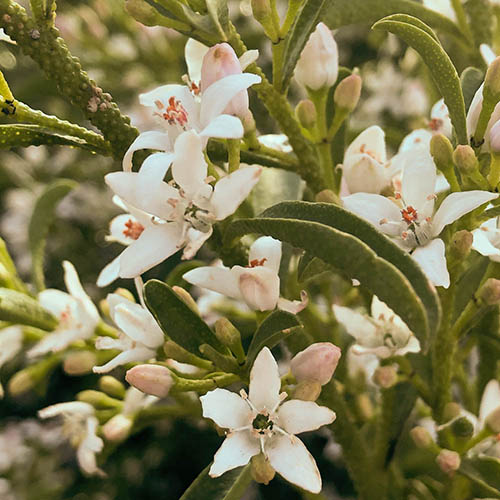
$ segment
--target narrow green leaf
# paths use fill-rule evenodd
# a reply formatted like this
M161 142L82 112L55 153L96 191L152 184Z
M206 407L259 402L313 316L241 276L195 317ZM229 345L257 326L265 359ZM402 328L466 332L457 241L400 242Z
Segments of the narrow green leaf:
M272 217L309 220L320 223L350 234L358 238L371 248L378 256L388 261L401 271L409 281L425 306L431 331L436 331L439 325L441 313L440 302L435 289L416 262L405 252L368 222L348 211L334 204L301 202L283 202L263 212L262 217Z
M55 210L59 202L73 189L78 185L75 181L65 179L61 179L54 182L45 189L36 201L31 218L29 226L29 242L32 260L32 273L33 281L38 291L45 289L43 266L44 262L44 252L47 236L50 228L55 218Z
M227 0L206 0L206 4L208 12L214 24L220 35L222 40L227 41L226 31L227 31L229 20L229 15L228 11Z
M57 325L57 320L48 312L33 298L23 293L13 290L4 288L0 288L0 321L4 321L17 324L32 326L43 330L50 331L54 329Z
M323 224L315 222L281 218L236 219L228 228L225 237L228 242L239 236L250 233L257 233L268 235L302 249L330 264L349 278L358 280L396 312L404 320L420 341L422 348L426 350L429 334L429 321L423 304L405 275L391 263L381 258L367 245L356 237Z
M416 26L421 23L417 18L409 19L410 16L395 14L379 21L373 25L373 29L378 29L390 32L398 36L419 53L425 63L429 68L435 82L450 112L450 116L460 144L468 144L466 122L465 106L459 78L455 67L447 54L438 42L429 34L428 30L424 30Z
M296 65L302 51L310 35L320 20L325 8L328 3L326 0L306 0L297 15L292 26L286 36L284 41L285 45L283 56L282 81L277 83L279 89L286 88L293 74Z
M478 47L484 43L492 46L493 38L493 28L495 24L495 17L490 0L467 0L464 4L464 8L469 17L469 25L475 45Z
M295 315L288 312L277 309L264 320L258 328L253 337L248 349L246 365L248 370L250 370L257 355L266 346L271 349L283 339L291 334L290 329L302 325Z
M5 241L0 237L0 265L4 267L6 272L8 275L2 277L3 282L3 286L23 292L28 293L26 286L20 278L14 263L8 251Z
M208 465L200 474L184 493L179 500L240 500L251 481L251 466L247 465L227 472L221 476L216 478L211 478L208 474L211 465Z
M298 280L303 283L323 277L331 271L331 268L324 262L320 259L306 252L301 258L298 265Z
M144 294L146 305L153 315L164 332L174 341L192 353L200 356L199 346L203 344L208 344L218 350L225 350L206 323L188 306L180 299L170 286L158 280L150 280L144 286Z
M469 458L466 457L462 458L461 465L458 471L459 472L467 477L483 489L490 495L494 495L494 498L500 498L500 461L498 458L482 455Z
M474 96L477 90L478 90L484 79L484 72L476 68L472 67L467 67L462 73L460 77L462 90L464 97L464 101L466 110L467 112L472 102Z

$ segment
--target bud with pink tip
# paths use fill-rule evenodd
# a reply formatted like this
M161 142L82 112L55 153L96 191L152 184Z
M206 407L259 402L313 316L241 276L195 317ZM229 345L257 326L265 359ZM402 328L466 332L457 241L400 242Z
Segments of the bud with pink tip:
M447 449L443 449L436 458L436 461L441 470L446 474L450 476L460 467L461 461L460 456L457 452Z
M252 309L262 311L271 310L276 307L279 297L279 277L269 269L263 266L253 267L240 274L239 279L239 286L243 297L245 301Z
M326 384L330 381L337 366L341 355L341 349L330 342L322 342L313 344L296 355L291 362L291 371L299 383L306 380L319 382L322 386Z
M329 88L336 82L338 75L338 52L337 45L329 28L323 23L319 23L314 31L311 35L302 52L295 69L295 79L302 85L313 90L318 90L325 87Z
M169 369L163 366L151 364L142 364L134 367L127 371L126 376L127 382L144 393L156 396L160 398L164 398L168 395L169 391L173 384L173 379Z
M133 422L130 418L122 414L117 414L110 419L102 428L103 435L107 441L114 442L120 442L125 440L129 436L131 428L132 428Z

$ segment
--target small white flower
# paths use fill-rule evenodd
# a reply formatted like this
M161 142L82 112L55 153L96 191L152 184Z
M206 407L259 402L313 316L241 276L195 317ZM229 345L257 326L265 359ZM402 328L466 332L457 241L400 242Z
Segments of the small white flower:
M472 248L481 254L488 257L495 262L500 262L500 231L498 227L498 219L490 219L490 220L481 225L481 227L473 231L473 243Z
M214 266L198 267L184 274L183 278L191 284L217 292L234 299L243 301L252 309L261 311L270 310L276 307L294 313L298 313L307 305L306 296L303 296L301 301L290 301L279 297L280 280L278 274L281 258L281 242L271 237L261 237L254 242L250 248L249 255L249 267L234 266L230 269L222 266Z
M334 305L334 311L337 319L346 329L348 333L356 339L356 343L352 347L352 352L359 355L364 354L373 354L382 359L394 356L402 356L409 352L420 352L419 342L404 322L384 303L375 296L373 296L371 307L371 316L365 315L346 307Z
M63 415L63 432L70 440L72 444L77 450L77 460L82 471L89 475L95 475L104 476L105 474L101 469L97 467L96 454L102 451L104 445L103 441L97 434L98 423L93 406L85 402L73 401L74 402L61 403L50 406L43 409L38 412L39 417L43 419L50 418L60 415Z
M156 351L164 342L164 334L149 311L143 306L130 301L118 294L108 294L107 299L112 319L121 331L119 338L115 339L108 337L97 337L95 345L97 349L117 349L123 351L103 366L97 366L93 368L94 373L106 373L118 366L133 362L146 361L156 356Z
M6 363L14 358L22 349L23 337L23 332L20 326L16 325L0 329L0 368ZM4 396L4 392L2 384L0 382L0 399Z
M411 163L404 167L401 192L395 202L378 194L358 193L343 198L345 208L364 218L385 234L391 237L404 249L412 252L412 256L435 285L447 288L451 284L446 264L444 242L438 237L445 226L457 220L464 215L499 196L497 194L478 190L452 193L445 198L435 213L434 208L436 181L436 169L430 154L422 148L414 151Z
M282 403L287 396L286 392L280 394L280 380L277 364L269 349L265 347L256 358L250 374L249 395L242 391L241 396L224 389L215 389L200 398L203 409L203 416L211 419L220 427L229 429L224 442L217 452L209 473L210 477L217 477L232 469L247 464L252 456L263 452L274 469L289 482L314 493L320 493L322 484L320 475L315 461L302 442L295 434L315 430L334 421L335 413L328 408L319 406L311 401L292 400Z
M62 350L77 340L85 340L91 337L100 319L97 309L82 287L77 273L73 265L67 261L63 261L64 279L69 294L55 289L48 289L41 292L38 296L40 305L50 312L59 320L59 324L54 332L46 335L43 339L28 351L28 357L34 357L50 352L54 352Z

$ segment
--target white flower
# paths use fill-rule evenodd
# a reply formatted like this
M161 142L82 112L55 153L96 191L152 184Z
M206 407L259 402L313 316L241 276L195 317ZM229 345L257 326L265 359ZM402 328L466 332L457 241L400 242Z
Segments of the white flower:
M234 266L230 269L222 266L214 266L198 267L184 274L183 278L191 284L217 292L234 299L243 301L252 309L261 311L270 310L276 307L294 313L298 313L307 305L306 296L303 296L301 301L289 301L279 297L280 280L278 274L281 258L281 242L271 237L260 237L250 246L249 257L249 267Z
M356 354L373 354L382 359L394 356L402 356L409 352L420 352L419 342L404 322L383 302L373 295L371 307L371 316L365 315L346 307L334 305L334 311L337 319L356 340L356 344L352 346L352 352Z
M172 166L173 183L167 183L162 180L171 163L158 155L151 155L144 163L139 173L129 172L117 172L109 174L105 177L106 182L126 205L136 210L133 215L138 219L134 226L134 241L105 270L106 279L99 282L108 282L118 276L125 278L136 277L150 269L184 247L183 258L191 259L207 239L211 236L213 223L224 219L233 213L248 195L258 180L262 169L257 166L241 167L236 171L220 179L213 188L208 182L213 178L207 178L207 164L204 157L202 140L193 130L180 135L175 144ZM149 220L143 224L139 219L141 213L148 214Z
M43 419L62 415L64 420L63 425L63 433L70 439L73 446L77 448L77 459L80 467L87 475L96 475L105 476L104 472L97 467L96 458L96 453L102 452L103 446L103 440L96 433L98 427L98 423L93 406L84 402L75 401L71 402L61 403L44 408L38 412L39 417Z
M445 198L434 214L434 209L436 178L436 168L428 152L422 149L414 150L412 162L406 165L403 174L401 191L396 202L377 194L357 193L343 198L345 208L364 218L384 233L392 238L403 248L412 252L412 256L435 285L447 288L451 282L446 264L444 242L438 237L445 226L457 220L464 215L493 199L498 198L497 194L478 190L452 193Z
M311 401L292 400L281 403L287 397L286 393L280 393L280 381L278 366L269 349L265 347L256 358L250 374L249 395L242 391L241 396L224 389L215 389L200 398L203 409L203 416L211 419L220 427L229 429L226 438L214 457L214 462L209 472L210 477L217 477L232 469L247 464L252 456L263 452L273 468L288 481L306 490L317 493L321 491L321 478L315 461L302 442L295 434L315 430L334 421L335 413L328 408L319 406Z
M94 373L106 373L118 366L133 362L146 361L156 356L156 350L164 344L164 334L149 311L144 306L135 303L117 294L108 294L107 299L112 319L121 331L119 338L115 339L108 337L97 337L95 345L97 349L117 349L123 351L103 366L97 366L93 368Z
M474 136L482 108L483 100L483 94L484 82L476 92L469 108L467 115L467 127L468 137L470 138ZM495 107L488 122L488 124L484 136L484 143L482 146L482 150L489 151L490 143L490 133L492 128L500 119L500 102Z
M85 340L91 337L100 319L97 309L83 289L74 266L69 261L63 261L64 279L69 294L55 289L48 289L41 292L38 296L40 305L50 312L60 321L54 332L46 335L43 339L28 351L28 357L34 357L50 352L54 352L62 350L77 340Z
M14 358L22 349L23 337L23 332L20 326L16 325L0 329L0 368L6 363ZM4 396L4 392L2 384L0 382L0 399Z
M450 0L423 0L424 6L441 14L455 21L456 21L456 15L451 3Z
M488 257L495 262L500 262L500 231L497 226L498 222L498 219L490 219L490 220L481 225L481 227L473 231L473 243L472 248L481 254Z

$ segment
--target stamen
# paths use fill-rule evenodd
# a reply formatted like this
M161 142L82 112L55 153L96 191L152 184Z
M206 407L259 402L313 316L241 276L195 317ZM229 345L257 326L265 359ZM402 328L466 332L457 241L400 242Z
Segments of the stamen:
M138 222L131 219L129 219L125 224L126 229L123 230L123 232L124 236L130 238L134 240L137 240L141 235L144 230L144 226Z
M402 217L405 222L409 225L410 225L416 221L417 221L418 215L416 209L411 206L408 206L408 207L402 210L401 211Z
M437 198L437 195L435 194L431 194L427 196L427 200L430 201Z
M182 103L173 96L171 96L168 101L168 105L165 110L163 104L159 101L154 102L160 110L164 109L163 113L157 113L166 121L171 125L177 125L183 128L185 127L188 121L188 114Z
M443 120L436 118L435 118L431 120L430 121L428 125L429 128L434 131L437 131L441 128L443 124Z
M380 218L379 224L381 225L386 224L388 223L388 219L386 218L382 218L381 220Z
M253 260L249 262L249 266L246 266L250 268L251 268L263 266L264 264L268 259L267 258L263 258L259 260L257 259L253 259Z
M396 192L394 196L396 200L397 200L401 199L402 195L401 197L401 193L397 192Z

